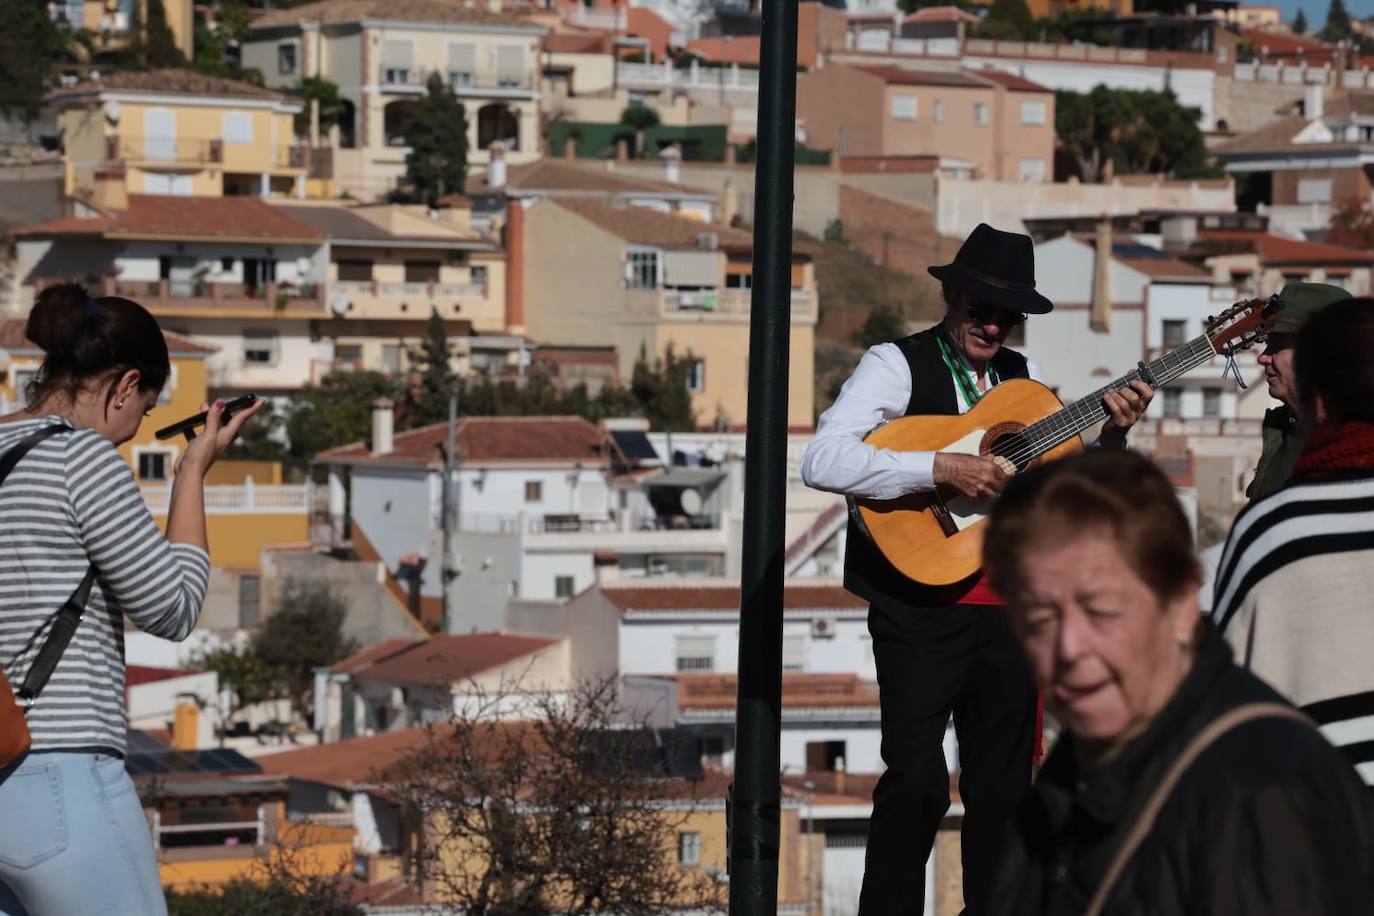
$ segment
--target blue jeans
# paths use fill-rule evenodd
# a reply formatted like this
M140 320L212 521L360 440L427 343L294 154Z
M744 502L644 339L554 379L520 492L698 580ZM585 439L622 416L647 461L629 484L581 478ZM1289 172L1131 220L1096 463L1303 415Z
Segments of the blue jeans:
M7 774L0 773L0 916L165 916L166 910L151 835L134 785L119 757L94 753L56 752L27 755Z

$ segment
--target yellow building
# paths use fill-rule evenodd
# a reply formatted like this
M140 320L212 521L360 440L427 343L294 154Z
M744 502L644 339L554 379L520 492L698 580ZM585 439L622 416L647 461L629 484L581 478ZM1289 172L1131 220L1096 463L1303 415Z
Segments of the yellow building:
M83 82L58 90L51 95L66 154L66 193L78 196L95 196L100 185L121 176L124 193L190 196L252 195L263 196L304 195L310 150L296 142L293 120L303 103L284 94L247 83L215 77L187 70L160 70L145 72L112 72L93 82Z
M700 426L740 429L746 420L753 239L748 233L635 205L616 204L588 197L550 197L525 206L517 203L508 208L507 249L511 286L520 276L519 303L508 309L533 339L571 345L612 345L618 352L620 377L628 378L641 353L661 359L668 348L690 359L688 384ZM791 267L791 328L787 423L795 429L813 427L814 334L818 311L814 267L808 255L796 254Z
M125 49L132 43L134 26L147 22L147 0L56 0L54 13L60 21L83 27L92 40L94 50L98 52L111 52ZM194 19L192 0L162 0L168 26L177 47L189 61L193 56Z

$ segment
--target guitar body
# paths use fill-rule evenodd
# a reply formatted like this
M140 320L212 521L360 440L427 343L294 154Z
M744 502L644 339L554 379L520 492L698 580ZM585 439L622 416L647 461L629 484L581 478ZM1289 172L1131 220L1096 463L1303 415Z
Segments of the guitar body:
M858 514L870 537L894 567L913 581L934 587L958 583L976 574L982 565L982 540L989 504L964 498L942 488L935 494L915 492L894 500L854 499ZM964 415L903 417L880 426L865 438L866 444L898 451L942 451L985 456L995 442L1063 408L1062 403L1049 388L1033 380L1013 379L993 387ZM1021 468L1081 451L1081 438L1077 434Z

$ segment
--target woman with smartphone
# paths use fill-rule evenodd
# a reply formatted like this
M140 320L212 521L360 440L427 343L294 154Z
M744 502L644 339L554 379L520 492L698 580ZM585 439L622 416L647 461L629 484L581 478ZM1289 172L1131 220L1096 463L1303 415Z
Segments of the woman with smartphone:
M150 312L128 298L90 297L78 284L49 287L39 295L27 323L26 334L46 355L28 393L30 407L0 418L0 456L22 445L26 449L0 485L0 663L10 684L18 686L29 675L65 604L84 603L84 613L27 715L31 749L0 772L0 913L36 916L93 912L142 915L166 913L152 842L135 787L125 769L124 617L146 632L178 642L190 636L202 607L210 571L204 507L204 475L262 402L221 423L222 402L207 408L204 434L188 441L177 465L165 535L158 529L117 446L133 439L169 377L170 362L163 334ZM89 571L95 587L81 588Z

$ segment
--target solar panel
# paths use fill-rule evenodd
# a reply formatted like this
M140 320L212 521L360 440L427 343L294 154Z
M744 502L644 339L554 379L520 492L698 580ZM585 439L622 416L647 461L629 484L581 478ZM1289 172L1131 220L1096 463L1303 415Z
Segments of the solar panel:
M227 774L261 773L262 767L235 750L225 748L193 751L181 751L165 749L160 752L141 752L128 754L125 759L126 771L132 776L143 776L182 773Z
M659 461L659 456L644 432L635 430L619 430L611 433L613 439L627 460L634 462L643 461Z
M1139 258L1164 258L1168 256L1164 251L1144 244L1127 242L1113 244L1112 253L1120 257Z

